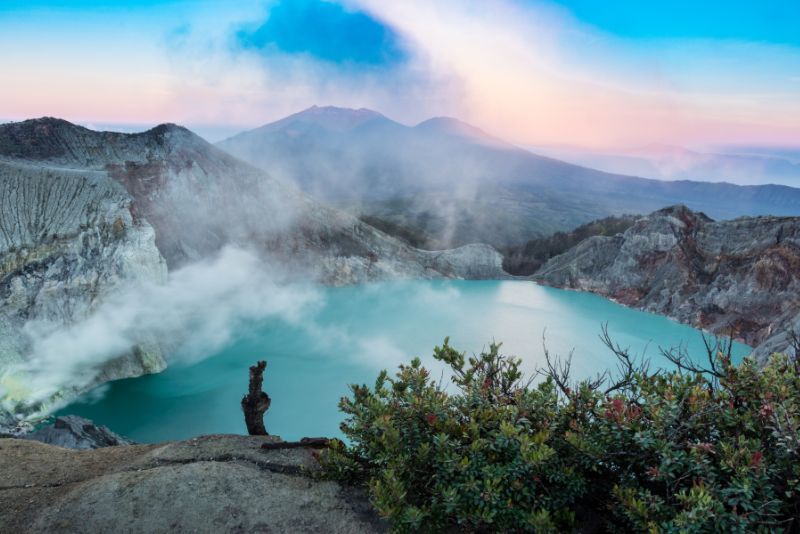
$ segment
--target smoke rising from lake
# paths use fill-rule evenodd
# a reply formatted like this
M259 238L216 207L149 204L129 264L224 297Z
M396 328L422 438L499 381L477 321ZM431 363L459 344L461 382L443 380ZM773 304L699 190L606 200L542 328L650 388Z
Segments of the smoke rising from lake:
M321 301L320 292L310 285L282 283L280 273L266 267L255 254L239 248L227 247L212 259L192 264L172 272L166 284L131 285L108 295L86 319L67 326L57 325L36 319L25 325L24 331L31 345L26 361L10 368L0 378L0 399L5 410L20 412L20 404L36 410L38 403L50 404L59 392L69 388L79 391L95 384L106 366L116 357L129 353L137 345L160 346L165 354L175 354L174 348L182 347L178 354L198 359L214 353L231 340L238 328L247 321L275 318L294 323Z

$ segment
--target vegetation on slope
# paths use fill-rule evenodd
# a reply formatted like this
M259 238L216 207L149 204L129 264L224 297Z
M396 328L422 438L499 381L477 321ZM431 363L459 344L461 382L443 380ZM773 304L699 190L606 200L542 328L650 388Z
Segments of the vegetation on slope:
M403 225L391 220L377 216L363 214L358 217L361 221L382 231L387 234L404 241L413 247L425 250L433 250L437 248L436 243L422 228L418 228L407 225Z
M533 274L552 257L562 254L588 237L597 236L611 236L624 232L640 217L631 215L605 217L582 225L569 232L557 232L549 236L532 239L519 246L503 246L497 243L488 243L494 246L500 246L499 250L503 255L503 269L511 275L526 276ZM419 249L428 250L436 250L470 242L469 240L455 243L440 241L433 237L436 232L429 232L427 219L399 222L390 218L374 215L361 214L358 219L372 226Z
M678 350L666 353L676 364L675 371L650 372L646 362L636 363L604 333L604 340L619 358L619 376L571 382L568 362L549 357L538 384L523 378L517 359L503 356L495 343L484 353L469 359L446 343L434 350L434 358L450 366L456 390L447 391L416 359L401 367L393 378L382 371L373 387L356 384L339 405L347 417L341 427L351 444L337 446L321 457L329 475L366 485L377 510L391 521L394 531L441 531L456 527L468 531L598 531L705 532L798 531L800 518L800 364L797 359L776 354L763 369L750 359L734 365L725 346L708 342L708 367L699 367Z
M533 239L519 247L508 247L500 251L504 255L503 265L504 270L512 275L527 276L533 274L552 257L562 254L588 237L597 236L613 236L627 230L640 216L624 215L622 216L612 216L596 220L580 226L569 232L558 232L548 237Z

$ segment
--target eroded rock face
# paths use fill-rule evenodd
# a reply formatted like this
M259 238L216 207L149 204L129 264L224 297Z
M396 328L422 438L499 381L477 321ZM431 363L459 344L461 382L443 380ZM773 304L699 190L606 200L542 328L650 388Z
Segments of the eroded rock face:
M125 186L136 201L137 210L155 227L159 249L172 267L207 256L227 244L237 244L257 249L269 263L292 266L292 271L327 284L346 284L397 278L431 278L435 277L478 278L504 277L500 254L489 246L469 246L454 250L432 253L421 251L379 231L350 215L317 202L300 190L232 157L183 128L168 125L159 128L155 135L161 144L143 159L109 164L107 168L112 176Z
M90 451L75 451L26 440L0 439L0 532L108 532L124 530L129 532L304 532L361 533L386 531L386 527L371 508L364 495L334 482L315 479L313 475L319 468L311 450L306 448L266 450L260 448L262 443L280 441L274 436L256 437L221 435L165 444L109 447Z
M166 264L155 245L155 231L146 221L134 218L131 212L132 200L123 187L103 173L51 167L10 159L0 160L0 396L6 409L13 405L16 397L25 398L24 379L5 374L9 369L25 365L31 356L30 338L23 329L34 324L47 331L71 324L89 316L106 296L127 284L143 282L159 284L167 278ZM166 365L160 348L150 340L143 339L140 345L132 347L104 364L96 379L80 385L82 390L104 381L159 371Z
M72 415L56 417L54 422L24 436L27 439L64 448L82 450L87 450L113 446L133 445L134 442L120 436L104 426L98 426L88 419Z
M442 277L473 278L504 277L499 254L488 246L470 246L450 251L431 253L413 248L340 211L319 203L293 186L231 156L182 127L166 124L143 133L127 134L91 131L60 120L47 118L0 126L0 155L49 168L74 169L100 177L110 177L124 188L133 202L129 207L134 219L145 221L154 227L157 247L171 268L207 257L230 243L256 249L269 261L280 265L291 264L291 270L326 283L355 283L399 277Z
M786 330L793 327L800 330L800 217L755 217L716 222L683 206L674 206L656 212L640 220L623 234L612 237L592 237L582 242L564 254L553 258L534 275L533 279L543 284L594 292L614 299L624 304L673 317L680 321L718 333L732 332L734 336L755 347L755 355L762 358L774 351L783 351L789 348Z
M359 252L341 250L338 254L326 255L313 251L296 259L286 254L285 264L290 264L299 261L306 265L297 265L301 271L312 272L311 276L333 285L342 285L394 279L431 279L436 278L495 279L509 277L502 269L502 256L491 246L479 244L467 245L454 249L439 251L426 251L417 249L390 237L376 229L348 215L338 212L336 216L346 220L337 232L336 240L340 243L351 243Z

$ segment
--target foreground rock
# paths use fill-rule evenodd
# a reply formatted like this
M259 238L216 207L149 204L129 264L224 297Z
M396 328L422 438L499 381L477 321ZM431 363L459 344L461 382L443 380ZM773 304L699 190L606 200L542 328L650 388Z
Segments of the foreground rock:
M754 355L762 359L773 352L791 350L791 343L787 333L791 328L800 331L800 217L756 217L717 222L682 205L660 210L638 221L624 233L613 237L592 237L547 262L532 278L544 284L593 292L609 297L627 305L670 316L682 322L723 334L730 334L755 347Z
M166 444L110 447L91 451L74 451L26 440L0 439L0 532L330 532L351 533L384 531L386 526L375 516L363 495L336 483L312 478L318 467L311 450L306 448L261 450L261 443L280 441L275 437L255 437L219 435Z

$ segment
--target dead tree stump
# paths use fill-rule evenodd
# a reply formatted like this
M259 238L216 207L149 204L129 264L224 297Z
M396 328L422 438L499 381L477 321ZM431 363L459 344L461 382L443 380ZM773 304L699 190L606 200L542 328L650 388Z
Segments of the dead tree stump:
M268 435L263 420L264 414L270 407L271 401L270 397L262 390L263 379L263 375L266 365L266 361L259 361L257 364L249 368L249 393L242 398L241 405L244 413L245 421L249 435Z

